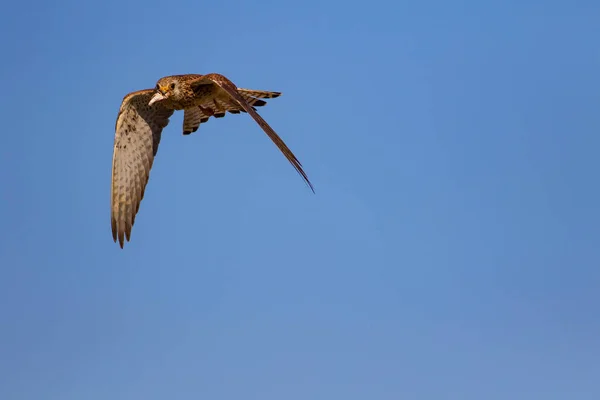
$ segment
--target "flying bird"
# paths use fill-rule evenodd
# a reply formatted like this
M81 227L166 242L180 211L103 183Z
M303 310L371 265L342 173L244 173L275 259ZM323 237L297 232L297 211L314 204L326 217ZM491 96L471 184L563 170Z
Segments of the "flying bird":
M208 121L210 117L221 118L228 112L233 114L248 113L265 132L301 176L314 193L314 189L299 161L285 143L257 112L255 107L263 106L267 103L262 99L278 97L282 93L238 88L232 81L220 74L211 73L206 75L192 74L167 76L159 79L154 89L147 89L129 93L124 97L116 120L112 167L111 204L111 223L113 239L123 248L124 240L130 241L131 232L149 177L150 170L160 142L162 130L168 125L169 119L176 110L184 110L183 125L183 136L197 131L200 125Z

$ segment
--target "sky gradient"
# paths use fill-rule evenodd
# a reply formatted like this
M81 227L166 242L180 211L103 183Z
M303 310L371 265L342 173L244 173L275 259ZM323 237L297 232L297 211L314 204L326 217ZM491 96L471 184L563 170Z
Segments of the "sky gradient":
M406 2L276 1L219 3L139 1L68 2L14 2L3 4L2 55L3 94L0 98L3 127L0 143L1 216L0 267L0 400L234 399L239 400L440 400L599 399L600 395L600 191L598 182L600 137L600 61L597 1L434 1ZM122 251L112 240L110 228L110 178L115 119L124 94L153 86L162 75L211 72L223 73L240 87L284 92L258 110L300 159L317 192L313 195L270 140L246 113L209 121L191 136L181 136L182 112L176 113L166 127L130 241Z

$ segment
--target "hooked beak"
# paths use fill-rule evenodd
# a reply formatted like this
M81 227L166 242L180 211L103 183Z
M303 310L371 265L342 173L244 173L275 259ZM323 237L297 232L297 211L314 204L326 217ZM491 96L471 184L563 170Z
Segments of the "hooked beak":
M159 101L165 100L167 98L160 92L156 92L154 96L151 99L148 104L148 106L150 106L156 102Z

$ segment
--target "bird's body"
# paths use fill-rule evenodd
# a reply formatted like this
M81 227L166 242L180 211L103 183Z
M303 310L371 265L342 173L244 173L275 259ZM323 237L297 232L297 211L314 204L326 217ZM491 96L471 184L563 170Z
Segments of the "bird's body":
M149 178L149 173L159 146L162 130L168 125L170 116L177 110L184 110L183 134L188 135L194 132L212 116L216 118L224 117L227 112L235 114L242 112L250 114L282 152L313 191L314 190L300 163L283 141L256 111L255 107L263 106L267 103L261 99L278 97L281 93L237 88L230 80L220 74L189 74L168 76L159 79L155 88L132 92L124 97L116 120L113 160L111 194L111 222L113 237L123 247L125 238L129 242L133 224Z

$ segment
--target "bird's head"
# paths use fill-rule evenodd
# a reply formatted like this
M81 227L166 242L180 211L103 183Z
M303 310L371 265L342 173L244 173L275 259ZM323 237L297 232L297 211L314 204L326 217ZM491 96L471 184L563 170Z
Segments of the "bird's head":
M151 105L157 102L163 101L169 99L175 100L180 96L180 92L179 81L173 77L166 77L159 79L155 88L155 93L147 105Z

